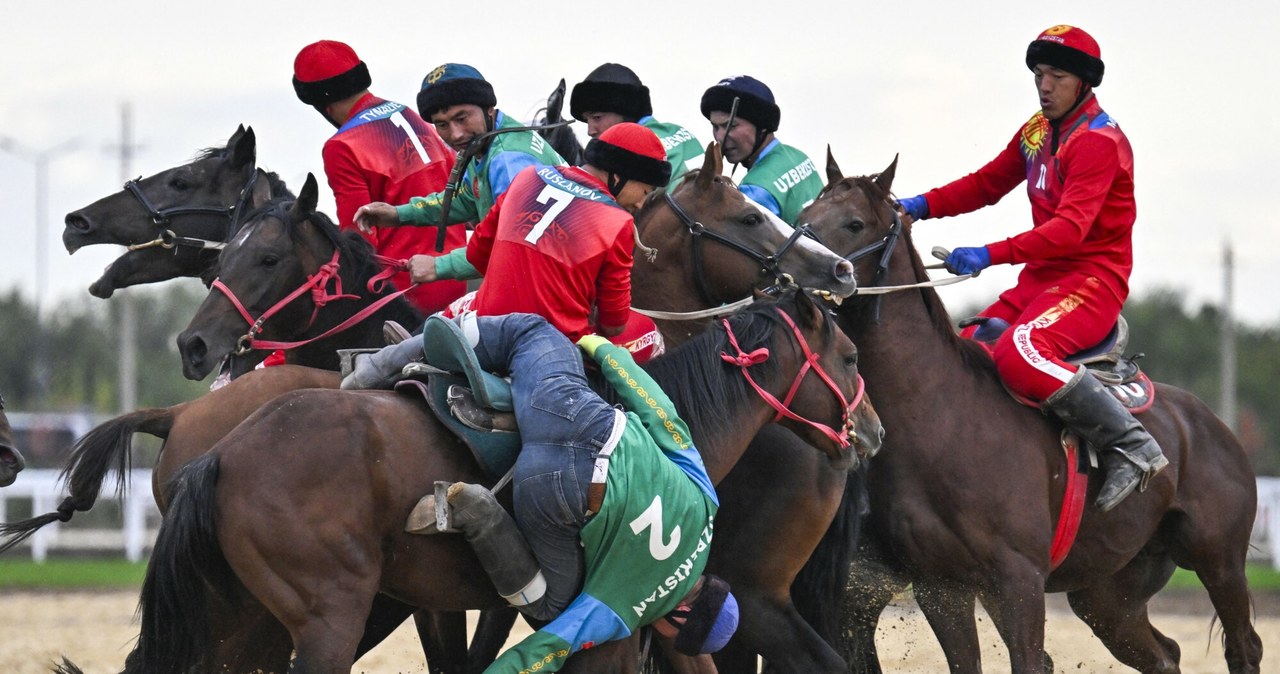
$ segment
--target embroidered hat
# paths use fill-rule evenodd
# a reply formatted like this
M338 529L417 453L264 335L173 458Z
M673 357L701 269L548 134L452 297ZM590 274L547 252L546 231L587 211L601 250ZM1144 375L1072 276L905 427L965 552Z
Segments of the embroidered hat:
M671 167L666 160L666 154L661 142L653 131L639 124L626 122L614 125L588 143L584 153L585 163L611 173L656 187L666 186L670 179Z
M1103 78L1105 66L1102 60L1098 43L1084 30L1067 25L1057 25L1045 30L1028 46L1025 59L1027 67L1034 70L1036 64L1044 64L1076 75L1087 84L1094 87L1099 86Z
M685 619L678 632L674 644L677 651L690 656L717 652L725 646L736 631L739 619L738 604L730 592L728 583L717 576L708 574L704 576L703 586L696 599L685 610Z
M430 120L431 115L441 110L455 105L474 104L485 110L496 107L496 97L492 87L475 67L463 64L447 63L434 69L423 79L421 89L417 96L418 110L423 119Z
M372 82L366 65L349 45L338 41L322 40L305 46L297 55L294 62L293 86L298 97L304 103L315 106L321 106L347 98L368 88Z
M706 90L701 101L701 113L709 120L711 111L731 112L735 96L739 101L737 116L750 122L759 129L767 131L777 131L780 120L780 109L776 104L771 90L763 83L750 76L742 75L723 79L715 85Z
M585 113L590 112L613 112L631 120L636 120L652 114L652 109L648 87L644 86L636 74L626 66L613 63L605 63L589 73L585 80L575 85L570 96L570 113L573 118L585 122Z

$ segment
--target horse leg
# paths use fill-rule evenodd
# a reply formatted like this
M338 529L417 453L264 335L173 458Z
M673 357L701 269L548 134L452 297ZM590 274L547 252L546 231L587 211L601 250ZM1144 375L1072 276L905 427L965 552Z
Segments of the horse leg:
M955 674L980 674L982 670L980 646L977 633L974 611L976 594L972 591L949 584L931 581L925 582L917 581L913 584L915 599L940 644L948 663L949 671Z
M1044 570L1025 561L1016 553L1008 550L1009 563L998 563L991 570L992 578L998 579L993 586L985 589L983 593L984 604L1009 652L1011 672L1033 672L1039 674L1045 671L1044 631L1045 619L1045 601Z
M816 632L812 630L791 604L789 598L781 599L756 592L745 592L738 597L740 612L739 635L747 638L772 671L842 674L848 670L846 664ZM755 672L753 660L749 671Z
M519 615L518 611L510 606L499 609L492 609L481 611L466 659L466 671L470 674L481 672L496 659L509 637L511 630Z
M426 657L429 674L448 674L465 672L466 632L466 612L454 612L419 610L413 613L416 629ZM366 628L365 641L369 640L370 634ZM366 644L362 640L361 647Z
M1140 671L1167 674L1179 672L1180 650L1175 642L1157 631L1150 623L1147 602L1167 581L1174 571L1173 561L1165 556L1143 552L1112 576L1100 579L1091 586L1068 593L1069 603L1076 615L1087 624L1112 655L1124 664Z
M283 674L288 668L293 646L288 630L257 601L240 591L224 600L213 601L210 606L210 623L214 647L206 660L210 672L260 672L264 674Z

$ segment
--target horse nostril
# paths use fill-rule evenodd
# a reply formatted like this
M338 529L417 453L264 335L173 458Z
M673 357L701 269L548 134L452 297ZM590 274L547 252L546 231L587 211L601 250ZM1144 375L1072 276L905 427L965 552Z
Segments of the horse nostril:
M64 221L67 228L72 230L79 234L87 234L92 232L96 228L89 219L78 212L67 214Z
M835 266L834 272L836 279L842 282L852 282L854 279L854 267L852 263L847 260L840 260Z
M189 364L195 367L199 367L203 365L209 349L203 339L198 336L195 336L187 340L182 350L186 355L186 359Z

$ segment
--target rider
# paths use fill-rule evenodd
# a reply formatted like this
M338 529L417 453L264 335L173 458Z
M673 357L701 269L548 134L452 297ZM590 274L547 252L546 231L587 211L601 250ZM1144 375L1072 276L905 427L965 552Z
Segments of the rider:
M672 169L670 183L665 186L672 189L689 168L688 162L702 160L703 146L690 131L676 124L660 122L653 118L649 90L629 67L613 63L605 63L589 73L585 80L575 85L570 96L570 112L574 118L587 124L588 135L594 139L613 125L623 122L636 122L652 130L661 141Z
M439 257L420 255L409 260L413 280L428 283L440 278L484 278L470 308L485 316L521 312L539 314L572 340L597 332L629 347L642 359L661 351L661 342L651 321L630 311L630 276L635 236L632 212L656 186L668 183L670 168L657 135L636 123L621 123L587 143L584 167L538 165L524 169L477 227L467 247ZM411 340L355 361L355 370L343 381L343 388L381 388L395 379L405 364L421 356Z
M335 197L339 226L345 230L354 230L354 216L359 207L374 201L400 203L416 195L432 193L443 189L454 163L454 155L433 127L412 110L369 93L371 79L366 65L346 43L323 40L304 46L294 61L293 87L299 98L319 111L338 131L325 142L322 153L327 178ZM434 238L419 230L387 230L365 234L379 256L402 260L434 249ZM452 280L420 285L407 293L406 298L425 315L442 309L466 291L464 282ZM465 226L449 227L445 241L445 251L466 245ZM409 274L404 270L393 277L391 282L400 289L410 286Z
M424 79L416 101L422 118L431 121L445 142L458 152L462 153L477 136L500 129L517 128L521 125L496 108L496 97L492 87L475 68L465 64L448 63L435 68ZM526 167L538 164L558 165L565 161L534 131L508 131L480 141L480 151L470 158L462 178L462 185L450 203L447 223L477 222L484 218L499 196L505 192L516 175ZM384 202L369 203L356 211L355 220L363 229L404 225L429 226L439 223L443 204L443 190L419 196L398 207Z
M1032 207L1033 229L983 247L955 248L945 262L954 274L974 274L992 264L1026 264L1016 284L980 315L1005 320L1012 326L996 341L992 351L1000 376L1011 390L1038 402L1101 452L1107 478L1094 505L1106 512L1168 464L1158 444L1131 413L1082 368L1071 367L1063 357L1099 343L1115 325L1126 297L1132 264L1132 230L1135 218L1132 147L1118 125L1099 105L1093 91L1102 81L1104 67L1097 42L1082 29L1060 24L1044 31L1028 46L1025 62L1034 73L1041 107L995 159L974 173L924 194L901 200L900 205L909 220L959 215L993 204L1025 180ZM977 325L964 332L971 337Z
M794 225L801 210L815 199L823 188L823 182L811 159L796 148L781 143L773 136L780 122L780 109L775 102L771 90L759 80L744 75L726 78L706 90L701 100L701 113L711 122L714 138L722 147L725 160L735 164L740 163L748 168L740 183L740 190L755 202L762 205L788 223Z
M657 383L622 350L598 335L583 336L577 343L596 363L628 411L611 406L588 386L580 354L562 334L537 315L523 314L476 318L468 313L460 320L481 368L511 375L514 407L523 438L514 473L513 520L486 487L457 482L448 489L449 526L464 533L501 596L530 618L550 622L503 654L487 671L557 671L571 654L596 643L626 638L638 627L653 624L662 636L675 638L675 649L690 656L714 652L725 645L737 627L737 604L723 579L704 574L718 500L689 430ZM420 522L435 522L434 495L419 503ZM419 533L438 533L429 525Z

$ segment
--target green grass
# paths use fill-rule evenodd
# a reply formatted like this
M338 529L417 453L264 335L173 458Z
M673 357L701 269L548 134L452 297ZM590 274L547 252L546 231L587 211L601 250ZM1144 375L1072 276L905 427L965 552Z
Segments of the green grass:
M1260 592L1280 592L1280 570L1275 569L1268 565L1256 564L1251 564L1246 567L1246 573L1251 591L1255 593ZM1183 569L1177 569L1163 591L1192 590L1201 590L1203 586L1194 572Z
M135 589L140 587L147 567L144 562L132 563L118 559L52 559L40 564L27 560L0 560L0 589L61 589L112 588Z

